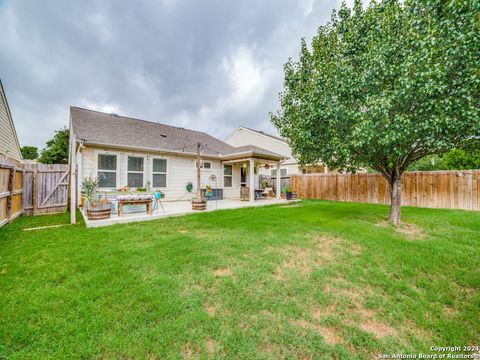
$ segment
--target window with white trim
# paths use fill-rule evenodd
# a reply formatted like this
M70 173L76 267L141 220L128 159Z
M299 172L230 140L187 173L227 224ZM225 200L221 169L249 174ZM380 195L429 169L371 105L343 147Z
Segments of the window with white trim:
M232 165L224 165L224 187L232 187L233 181L233 169Z
M98 154L97 165L97 174L99 182L99 188L115 188L117 184L116 185L117 179L117 155L103 154Z
M285 168L281 169L280 170L280 176L283 177L287 176L287 169ZM271 172L271 176L275 176L277 175L277 171L276 169L272 169Z
M144 186L144 157L128 156L127 171L127 186L136 188Z
M155 188L166 188L167 186L167 159L153 158L152 175L152 186Z

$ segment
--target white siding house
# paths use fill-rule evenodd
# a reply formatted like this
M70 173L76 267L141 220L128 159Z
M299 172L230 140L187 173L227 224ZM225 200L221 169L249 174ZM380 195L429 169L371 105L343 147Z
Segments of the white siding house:
M291 149L287 141L283 138L252 129L240 125L232 134L230 134L224 142L233 146L241 146L252 145L257 146L282 155L287 159L281 163L281 175L284 176L298 174L302 173L302 169L295 158L293 157ZM276 169L267 169L263 168L259 173L263 175L276 175ZM320 172L327 172L327 168L324 166L319 166L315 168Z
M72 211L78 203L76 199L80 197L82 180L88 177L99 178L99 193L115 193L129 186L129 191L150 186L153 191L162 191L165 195L165 201L190 200L195 194L195 190L191 192L187 191L187 183L196 186L196 163L197 147L200 143L201 165L201 188L208 186L223 191L223 198L239 199L241 187L247 187L250 201L255 199L255 190L259 190L259 183L255 171L265 166L280 169L280 163L284 160L285 156L258 146L232 146L205 133L148 121L130 118L76 107L71 107L70 112L70 158L72 190L71 195Z
M0 79L0 155L4 155L9 158L18 162L21 162L23 158L22 157L19 143L12 118L3 86Z

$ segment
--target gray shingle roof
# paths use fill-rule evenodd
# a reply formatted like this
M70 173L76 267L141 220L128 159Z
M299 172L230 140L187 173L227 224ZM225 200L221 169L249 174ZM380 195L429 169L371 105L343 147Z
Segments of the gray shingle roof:
M283 156L264 149L253 146L234 147L203 132L196 131L148 121L90 110L77 107L70 107L72 129L77 139L83 140L88 143L133 148L153 149L161 151L167 151L191 153L195 153L198 141L202 146L201 154L213 156L224 156L248 152L271 157L283 158Z

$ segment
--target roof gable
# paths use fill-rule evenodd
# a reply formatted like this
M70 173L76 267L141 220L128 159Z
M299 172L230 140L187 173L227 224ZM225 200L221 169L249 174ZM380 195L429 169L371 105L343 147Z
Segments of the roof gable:
M23 158L21 154L20 146L14 124L4 89L0 79L0 124L2 125L0 131L0 153L5 155L20 162Z
M278 136L273 135L260 130L256 130L248 127L242 126L240 126L232 132L227 138L226 141L231 138L234 134L242 130L244 130L255 133L255 134L263 136L283 143L288 144L288 143L285 139Z

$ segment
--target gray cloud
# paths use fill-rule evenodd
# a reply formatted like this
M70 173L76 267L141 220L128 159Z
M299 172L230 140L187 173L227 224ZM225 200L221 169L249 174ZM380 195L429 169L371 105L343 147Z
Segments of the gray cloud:
M289 57L297 57L301 37L312 38L318 26L328 21L332 9L340 6L337 0L231 1L220 0L190 1L171 0L155 1L72 1L0 1L0 75L5 87L21 144L42 146L60 126L68 126L69 105L82 106L204 131L223 139L237 126L241 124L275 133L269 121L268 112L278 109L278 92L282 89L283 65Z

